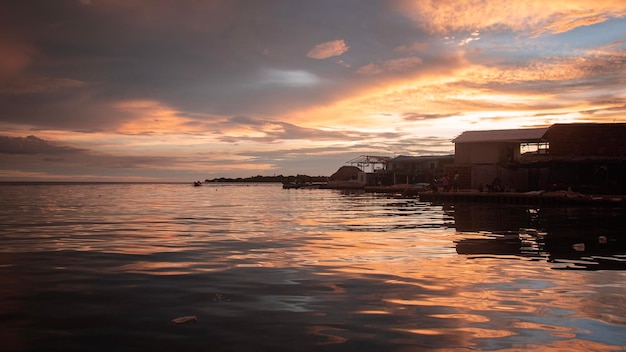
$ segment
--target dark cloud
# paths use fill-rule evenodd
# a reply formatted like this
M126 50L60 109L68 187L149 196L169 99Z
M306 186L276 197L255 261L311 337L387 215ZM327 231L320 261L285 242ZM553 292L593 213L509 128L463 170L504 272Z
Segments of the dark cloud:
M236 143L242 141L252 141L266 143L271 143L283 140L299 140L322 141L339 141L343 142L354 141L359 141L364 139L381 138L397 138L402 135L400 133L384 132L379 133L375 132L368 133L364 132L348 131L332 131L314 128L308 128L285 122L264 120L241 116L230 118L228 125L236 124L251 127L256 131L263 133L263 136L254 136L242 135L240 136L226 135L219 136L219 140L230 143Z
M262 120L251 118L253 117L245 116L234 116L229 119L229 122L237 124L246 125L257 126L261 126L267 123L267 122Z
M19 157L16 164L32 162L61 162L67 165L71 165L104 168L136 168L163 165L171 165L176 159L171 157L149 156L116 156L97 153L86 149L82 149L65 146L30 135L26 137L16 137L0 136L0 154L4 154L7 157Z
M34 94L0 94L0 122L6 122L20 124L32 125L34 129L61 129L75 131L94 132L114 129L126 121L132 119L132 115L114 108L112 101L96 96L88 90L77 91L73 89L55 92Z
M30 1L0 3L0 31L14 35L12 47L27 57L14 78L0 83L0 103L3 121L82 130L102 130L132 118L110 107L114 102L132 100L156 100L184 113L272 115L297 107L322 104L359 87L365 78L353 79L356 68L378 60L381 52L393 52L393 48L407 44L405 37L421 37L409 20L399 16L382 19L376 14L383 12L385 4L373 1L267 1L262 3L236 0L203 2L158 0L150 1L94 1L89 5L76 1ZM350 42L350 50L342 54L342 65L332 62L312 60L305 55L321 43L343 43ZM273 72L270 81L265 72Z
M405 137L393 139L384 139L373 144L363 143L356 143L350 147L357 150L371 151L368 154L385 155L445 155L452 154L454 150L454 145L451 141L451 138L438 137L434 136L403 136ZM370 150L375 149L375 153Z
M428 113L424 113L410 112L411 113L407 113L403 114L403 119L407 121L414 121L433 120L455 116L457 116L460 114L459 112L443 114Z
M350 134L351 133L334 131L328 131L317 129L300 127L293 124L283 122L279 124L282 128L282 130L266 132L267 135L270 140L297 139L320 140L346 140L351 139Z
M52 154L56 155L61 154L75 154L83 152L85 150L64 146L58 146L32 135L25 137L16 137L0 136L0 153L7 154Z

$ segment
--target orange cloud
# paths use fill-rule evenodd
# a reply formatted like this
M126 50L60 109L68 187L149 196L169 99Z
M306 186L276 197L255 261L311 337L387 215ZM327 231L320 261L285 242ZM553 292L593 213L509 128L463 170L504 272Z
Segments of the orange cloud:
M597 0L592 2L587 0L570 0L555 2L540 0L516 1L492 0L439 0L421 1L405 0L399 2L397 10L415 21L417 25L422 26L434 33L445 33L461 31L471 31L485 29L506 28L516 31L526 31L537 35L546 32L561 33L575 28L605 21L611 17L622 17L626 15L626 9L622 0Z
M182 134L197 131L197 128L188 124L193 120L186 117L182 117L180 112L173 109L158 102L149 100L135 100L118 103L114 106L116 110L130 115L131 119L119 126L117 132L123 134L170 134L174 131Z
M455 68L426 71L417 76L405 75L379 81L333 104L289 113L289 119L297 121L303 125L322 125L332 129L350 129L358 131L405 132L415 129L417 135L421 132L415 126L467 129L484 120L498 123L501 128L516 128L519 124L526 125L564 121L587 120L589 114L617 118L624 110L623 89L616 87L612 90L616 98L606 99L606 90L597 90L593 83L596 75L621 77L625 64L618 58L608 55L602 56L603 52L612 52L622 43L617 42L597 50L595 57L543 58L518 66L488 66L471 64L461 57L455 61ZM388 69L408 66L385 63L362 66L358 73L367 74L381 73ZM315 122L306 121L308 116L316 116ZM605 85L612 84L604 79ZM425 116L433 118L419 118Z
M315 59L324 59L332 57L341 55L348 51L349 47L344 40L336 40L317 45L307 53L307 57Z
M614 49L620 46L626 44L626 40L620 40L622 41L617 41L596 49L589 52L590 55L599 56L607 56L622 57L626 57L626 51L618 51Z
M608 19L605 15L599 15L594 13L588 16L576 14L568 14L563 16L563 18L559 18L550 23L544 27L544 30L549 32L556 33L563 33L582 26L588 26L604 22Z

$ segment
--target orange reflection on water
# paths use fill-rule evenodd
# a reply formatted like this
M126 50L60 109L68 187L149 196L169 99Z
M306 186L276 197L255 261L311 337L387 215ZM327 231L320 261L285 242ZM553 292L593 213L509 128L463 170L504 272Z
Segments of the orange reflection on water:
M452 329L452 331L459 332L463 332L471 334L475 338L490 338L488 339L496 338L500 338L515 335L516 333L512 331L507 330L493 329L487 329L471 327L464 327Z
M120 266L111 271L115 272L138 273L156 275L180 275L189 274L195 270L191 269L200 263L178 262L157 262L137 261L130 264Z
M425 335L430 335L432 336L437 335L441 335L445 334L445 332L439 329L435 330L431 329L407 329L395 328L394 331L406 332L414 334Z
M415 334L430 335L438 335L453 334L459 336L469 335L471 336L470 340L476 338L500 338L515 335L515 333L511 331L505 330L490 329L474 328L470 328L465 327L461 328L440 328L435 330L429 329L393 329L391 330L407 332Z
M526 321L513 322L513 327L521 329L531 329L543 331L550 331L552 336L557 336L563 338L576 338L575 329L568 327L554 325L548 324L544 324Z
M598 342L578 339L573 339L569 340L558 340L551 343L543 345L529 344L523 346L525 350L529 350L534 349L539 351L552 352L575 351L593 351L597 352L608 351L622 351L626 350L626 346L620 346L604 344ZM519 349L507 349L499 351L519 351Z
M367 314L380 315L384 315L393 314L391 313L386 311L374 310L359 310L354 312L354 313L359 314Z
M431 314L430 316L435 318L450 319L460 319L469 322L476 323L480 323L489 322L490 320L489 318L482 316L474 314L462 314L458 313L460 314Z
M390 284L406 284L415 286L421 288L433 291L438 291L446 289L446 286L442 285L436 285L419 283L413 282L406 280L388 280L384 282Z
M309 332L311 335L315 335L323 337L327 340L324 341L317 344L320 345L325 345L340 344L345 343L348 339L344 337L337 335L345 334L346 330L337 328L333 328L326 326L313 326L309 328ZM336 332L336 334L333 333Z

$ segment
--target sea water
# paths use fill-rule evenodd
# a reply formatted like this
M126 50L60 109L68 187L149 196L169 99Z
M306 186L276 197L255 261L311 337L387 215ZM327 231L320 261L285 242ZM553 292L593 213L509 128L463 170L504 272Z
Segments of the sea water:
M17 184L0 184L0 350L117 351L403 351L540 350L618 351L626 349L626 210L617 208L535 208L496 204L433 204L397 195L330 190L282 189L281 184L206 184L198 188L188 184ZM173 318L196 317L187 324L175 324Z

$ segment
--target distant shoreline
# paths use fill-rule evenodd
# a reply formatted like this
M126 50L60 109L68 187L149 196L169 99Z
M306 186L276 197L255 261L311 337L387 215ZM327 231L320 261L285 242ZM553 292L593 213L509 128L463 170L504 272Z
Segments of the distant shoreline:
M329 178L325 176L310 176L306 175L286 176L279 175L277 176L259 176L231 178L225 178L225 177L210 179L206 179L201 183L206 184L229 183L287 183L299 181L308 182L324 182ZM0 184L84 184L188 184L198 180L182 181L61 181L43 180L37 181L33 180L17 181L6 181L0 180Z
M276 183L293 183L316 182L326 182L329 178L326 176L318 176L300 175L292 176L294 175L286 176L281 175L275 176L262 176L259 175L250 177L242 178L221 178L207 179L203 182L208 183L222 183L226 182L233 183L251 183L249 182L257 183L261 182Z
M17 185L24 185L28 184L35 185L43 185L47 184L52 185L60 185L65 184L69 185L74 184L188 184L191 182L171 181L0 181L0 185L14 184Z

